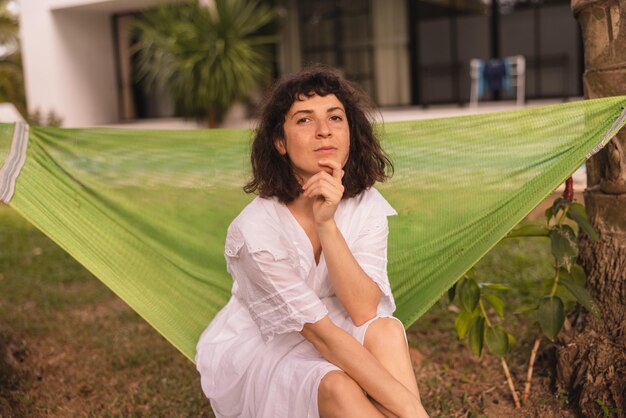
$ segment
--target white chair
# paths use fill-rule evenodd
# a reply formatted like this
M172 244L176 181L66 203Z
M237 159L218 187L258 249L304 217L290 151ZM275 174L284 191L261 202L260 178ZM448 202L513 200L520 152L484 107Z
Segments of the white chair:
M509 72L511 87L516 88L516 100L517 106L523 106L525 102L525 85L526 63L525 57L521 55L512 56L504 58L505 62L507 65ZM470 102L470 107L474 108L478 106L480 78L482 77L481 68L483 68L486 61L478 59L470 59L470 77L471 81Z

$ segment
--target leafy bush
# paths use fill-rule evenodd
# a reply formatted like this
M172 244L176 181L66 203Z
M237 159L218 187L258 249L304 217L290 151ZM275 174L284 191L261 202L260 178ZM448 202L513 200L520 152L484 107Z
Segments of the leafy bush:
M273 63L270 46L277 41L271 27L277 16L276 10L258 1L242 0L215 0L214 7L206 7L193 2L165 5L145 13L142 18L137 20L134 29L137 41L132 48L138 59L137 77L145 82L148 88L156 84L168 90L182 115L189 117L208 117L209 125L214 127L234 102L248 97L259 84L269 80ZM271 33L266 36L263 31Z
M541 237L550 239L551 252L554 260L554 272L551 278L546 280L544 290L535 297L535 302L517 311L517 313L527 313L534 312L541 331L550 341L554 341L563 328L567 313L574 310L579 303L592 314L598 316L599 308L585 287L587 277L585 271L576 261L578 254L578 234L582 231L593 240L599 239L598 233L590 223L584 206L573 200L572 181L568 179L563 197L557 198L545 212L545 223L530 223L519 226L509 233L507 238L526 237ZM516 405L521 406L505 358L515 340L513 335L505 330L503 326L506 304L499 293L511 289L507 286L496 283L480 283L475 280L472 270L449 290L449 299L451 303L458 299L460 307L455 322L455 328L460 339L467 337L469 349L478 356L482 354L485 344L491 353L500 358ZM523 400L527 400L532 376L533 363L542 337L537 337L531 355ZM488 307L492 308L496 315L489 315ZM578 232L572 227L577 225Z

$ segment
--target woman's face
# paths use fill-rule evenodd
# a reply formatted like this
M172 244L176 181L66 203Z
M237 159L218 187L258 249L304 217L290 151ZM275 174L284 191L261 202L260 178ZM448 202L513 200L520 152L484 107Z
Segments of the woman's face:
M348 121L343 104L339 100L333 93L325 96L314 95L310 97L302 96L294 102L285 117L283 128L285 138L275 138L275 146L281 155L288 154L294 168L295 173L301 184L313 175L323 170L331 173L331 169L325 166L320 166L317 162L323 159L331 159L340 163L342 167L346 164L349 155L350 137Z

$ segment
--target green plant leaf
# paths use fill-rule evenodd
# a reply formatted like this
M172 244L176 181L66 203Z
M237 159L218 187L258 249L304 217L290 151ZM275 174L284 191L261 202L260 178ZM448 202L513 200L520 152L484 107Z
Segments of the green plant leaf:
M549 225L550 221L550 220L553 216L552 207L548 207L545 211L544 213L546 221L546 225Z
M580 304L596 317L600 317L600 311L597 305L594 300L586 289L567 278L563 277L560 281L560 284L567 288Z
M456 289L457 283L454 283L448 290L448 295L449 303L451 303L454 301L456 294Z
M564 268L560 268L559 274L561 278L563 278L579 285L580 286L584 287L586 283L586 274L583 269L579 264L573 263L570 268L570 271Z
M480 289L478 285L474 279L470 279L466 278L461 280L458 284L458 289L457 289L460 301L462 306L466 311L471 312L475 309L478 304L480 297Z
M485 338L488 349L495 355L499 357L503 356L508 352L509 348L509 342L508 335L499 325L494 327L487 327L485 334Z
M514 336L511 334L507 333L507 339L509 347L514 346L516 344L516 340Z
M557 296L552 297L546 296L541 301L538 312L538 318L540 326L543 332L549 339L553 341L560 331L563 325L565 317L563 301Z
M511 288L505 285L496 283L492 283L482 282L484 283L479 283L479 286L482 290L482 288L494 290L503 290L501 291L511 290Z
M586 273L581 265L580 265L576 263L571 266L570 273L570 278L571 276L573 282L579 285L584 287L586 283L587 277Z
M597 399L596 402L601 408L603 413L603 417L610 417L610 413L608 408L601 399Z
M577 303L576 297L566 288L560 280L555 293L556 297L557 296L561 299L564 305L565 312L569 312L576 307Z
M504 302L501 298L496 295L492 294L487 294L489 295L484 295L483 297L494 309L497 313L499 317L503 318L504 316Z
M474 320L469 330L468 337L468 343L470 348L473 353L480 357L482 350L484 342L484 327L485 321L482 316L477 316Z
M578 255L578 247L574 230L568 225L555 225L550 231L551 247L552 253L556 260L559 266L564 266L569 270L573 258Z
M599 240L599 236L597 230L593 227L589 221L588 216L586 210L584 206L578 203L571 204L566 216L571 219L575 221L578 225L591 239L595 241Z
M537 310L539 306L540 305L534 304L528 304L520 306L518 309L517 309L512 312L516 314L521 314Z
M561 197L555 199L551 208L552 215L555 216L558 214L558 211L566 207L568 203L569 202L565 199Z
M538 237L546 237L549 235L550 229L546 226L542 224L534 223L523 225L515 228L507 234L506 238L521 237L531 237L533 236Z
M472 323L473 319L476 315L474 313L463 310L456 316L455 322L455 328L457 332L459 339L463 339L466 335Z

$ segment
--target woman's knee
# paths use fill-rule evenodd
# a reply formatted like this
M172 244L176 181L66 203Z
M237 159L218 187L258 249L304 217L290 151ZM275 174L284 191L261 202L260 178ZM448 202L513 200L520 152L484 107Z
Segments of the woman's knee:
M406 333L404 327L400 321L395 318L385 317L377 319L370 324L366 332L364 341L364 345L377 344L379 343L388 346L392 343L406 345Z
M319 386L318 395L320 401L331 402L336 405L344 402L348 402L351 396L365 396L365 394L357 383L343 371L335 370L334 371L328 372L322 379Z

